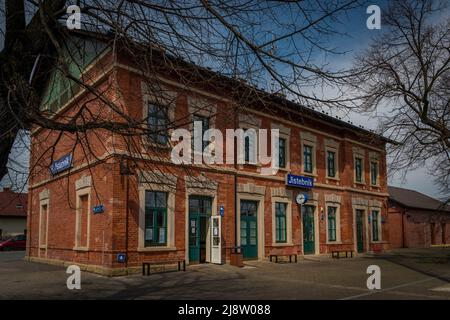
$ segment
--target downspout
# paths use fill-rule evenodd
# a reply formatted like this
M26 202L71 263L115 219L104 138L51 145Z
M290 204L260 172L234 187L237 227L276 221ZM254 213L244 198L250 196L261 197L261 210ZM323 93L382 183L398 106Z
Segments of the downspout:
M129 176L127 173L126 178L126 207L125 205L126 211L126 221L125 226L126 230L125 235L126 239L125 248L125 267L128 274L128 258L129 260L128 253L128 242L129 230L128 226L129 214ZM127 170L128 168L128 162L127 164Z
M32 205L33 191L34 193L36 189L30 188L31 192L29 192L27 202L28 200L27 206L28 204L27 211L27 224L26 245L27 248L26 257L29 262L31 255L31 237L32 231L31 233L32 225ZM30 183L31 185L31 180ZM40 207L40 202L39 205Z
M403 209L402 218L402 248L405 248L405 233L404 224L404 220L406 216L406 208Z
M234 175L234 217L235 231L234 238L235 250L237 250L238 244L238 217L237 213L238 209L238 199L237 194L238 194L237 190L238 186L238 176L237 172L238 168L237 163L237 152L238 148L235 142L234 144L234 166L235 170ZM238 115L237 114L237 109L235 106L234 111L234 130L238 129L237 128Z

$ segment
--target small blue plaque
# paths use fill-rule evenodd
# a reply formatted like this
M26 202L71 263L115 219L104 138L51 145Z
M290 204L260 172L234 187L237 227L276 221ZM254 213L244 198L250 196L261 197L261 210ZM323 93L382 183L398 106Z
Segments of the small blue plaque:
M94 207L93 208L93 213L95 214L104 213L104 206L105 205L101 204L99 205L98 205Z
M126 254L124 253L121 253L117 254L117 261L120 263L125 263L126 261Z

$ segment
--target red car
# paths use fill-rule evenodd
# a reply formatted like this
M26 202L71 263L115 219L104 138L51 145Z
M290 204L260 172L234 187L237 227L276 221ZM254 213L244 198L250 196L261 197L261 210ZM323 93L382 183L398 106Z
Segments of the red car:
M14 237L0 242L0 251L22 250L26 250L26 236L24 235L18 235Z

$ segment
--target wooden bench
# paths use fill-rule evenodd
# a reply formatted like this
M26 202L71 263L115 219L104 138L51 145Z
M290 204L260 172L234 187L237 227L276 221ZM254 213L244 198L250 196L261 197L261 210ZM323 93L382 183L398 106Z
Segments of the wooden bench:
M161 261L149 262L143 262L142 265L142 275L150 275L151 264L152 265L164 265L177 263L178 265L178 271L182 271L180 270L186 271L186 266L185 259L179 259L165 260Z
M355 251L351 250L333 250L332 253L332 258L340 259L338 258L340 258L340 254L341 252L345 252L345 258L348 258L349 253L350 255L350 257L353 258L353 252Z
M289 262L292 263L292 258L293 256L296 264L298 262L296 254L270 254L269 257L270 262L273 262L273 257L275 257L275 263L278 263L278 257L281 256L289 256Z

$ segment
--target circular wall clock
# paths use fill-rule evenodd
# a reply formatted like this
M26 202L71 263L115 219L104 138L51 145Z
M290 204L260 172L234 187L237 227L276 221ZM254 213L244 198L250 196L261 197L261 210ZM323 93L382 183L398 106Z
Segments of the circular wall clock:
M302 194L304 193L299 193L296 197L296 202L301 205L302 204L306 203L308 199L307 196L308 195Z

